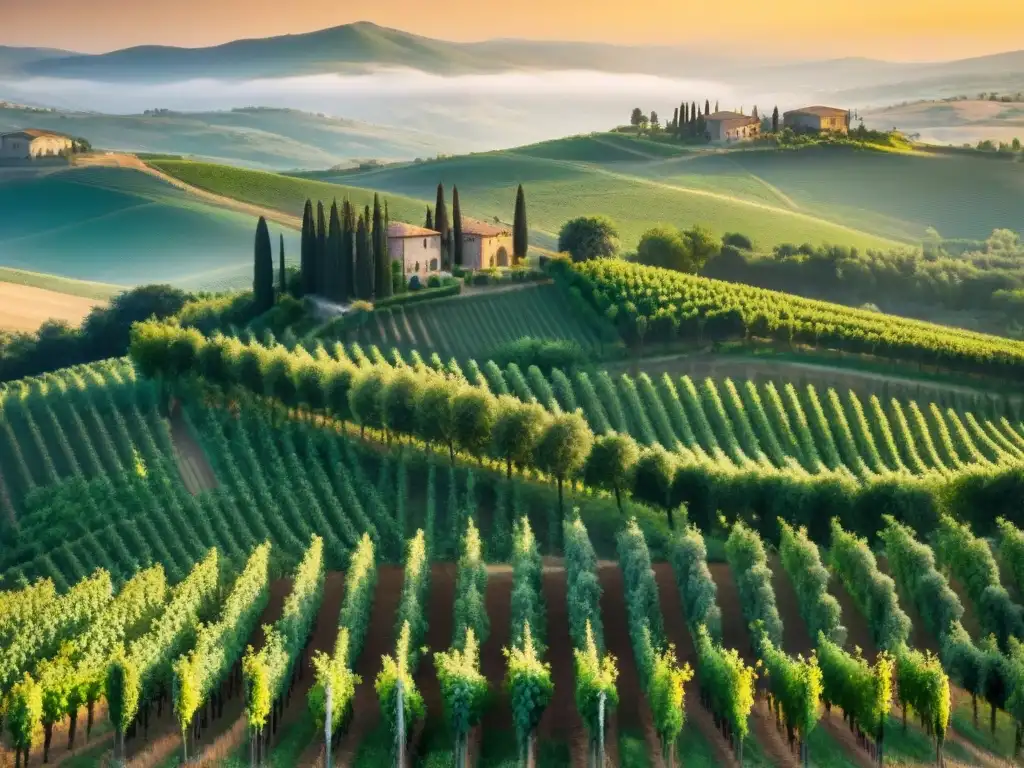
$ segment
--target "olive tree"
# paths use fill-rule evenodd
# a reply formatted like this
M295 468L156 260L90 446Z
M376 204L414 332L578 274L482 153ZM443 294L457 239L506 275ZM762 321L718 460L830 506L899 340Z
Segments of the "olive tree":
M493 454L506 462L507 477L511 478L513 464L522 467L532 462L534 449L548 418L548 412L537 403L525 403L512 395L503 395L498 398L495 421L491 431L491 443Z
M596 438L583 469L585 482L591 486L608 490L614 493L619 511L622 512L621 489L630 485L632 474L640 454L637 444L630 436L613 432Z
M535 449L535 459L538 467L555 477L558 490L559 513L563 514L563 487L565 478L574 474L583 468L592 446L594 437L581 411L570 413L562 413L552 418L542 433Z

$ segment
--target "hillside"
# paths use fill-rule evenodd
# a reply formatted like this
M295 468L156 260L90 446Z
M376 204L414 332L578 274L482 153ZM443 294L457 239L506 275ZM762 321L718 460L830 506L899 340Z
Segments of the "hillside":
M293 110L256 108L209 112L162 112L158 114L117 115L83 112L0 108L0 133L30 126L88 138L93 147L139 153L190 155L230 164L269 169L324 168L366 159L409 160L455 149L451 141L435 135L394 127L380 126Z
M1009 102L973 99L926 100L888 106L864 111L862 115L868 128L890 129L894 126L909 134L919 134L922 141L940 144L960 145L966 143L973 145L984 140L1011 142L1014 137L1024 140L1024 103L1018 100Z
M41 174L0 173L0 266L28 269L82 280L127 285L164 282L191 289L241 288L251 284L254 218L209 205L150 175L126 168L85 167L57 169ZM297 236L286 230L286 252L297 258Z
M892 248L895 242L920 242L929 226L949 237L985 238L996 227L1012 227L1024 218L1024 181L1014 165L988 162L985 158L882 153L843 147L826 147L789 151L778 150L675 152L656 143L657 151L624 135L598 135L560 140L511 150L387 168L317 177L350 185L371 187L429 199L438 181L458 185L461 194L487 216L505 216L504 199L522 182L530 193L531 226L552 237L570 216L603 213L619 223L624 245L632 249L645 229L661 224L683 227L704 224L717 234L741 231L765 249L783 242L833 243L868 248Z

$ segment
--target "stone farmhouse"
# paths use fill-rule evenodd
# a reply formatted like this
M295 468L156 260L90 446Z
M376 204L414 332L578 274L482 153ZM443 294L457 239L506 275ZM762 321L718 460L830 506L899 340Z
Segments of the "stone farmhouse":
M462 230L463 238L463 267L472 270L511 266L514 251L512 231L507 227L464 218Z
M783 116L783 125L797 132L833 132L845 134L849 132L849 112L846 110L823 106L812 106L804 108L785 112Z
M73 147L73 141L71 137L48 131L33 129L19 131L0 135L0 160L26 160L39 157L56 156L63 152L71 151Z
M438 273L442 262L441 239L440 233L426 228L399 222L391 222L388 226L388 253L392 261L397 261L402 264L403 274L407 282L414 274L424 282L429 275Z
M760 120L752 116L747 116L736 112L726 111L719 111L706 116L706 133L709 141L733 141L754 138L760 135Z

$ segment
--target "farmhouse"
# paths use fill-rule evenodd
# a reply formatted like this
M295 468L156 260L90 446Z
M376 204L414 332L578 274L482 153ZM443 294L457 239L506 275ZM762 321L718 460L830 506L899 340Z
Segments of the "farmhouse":
M512 265L513 241L511 229L502 225L495 225L471 219L464 218L462 227L463 241L463 267L472 270L484 269L494 267L507 267Z
M403 267L403 273L407 281L415 274L423 279L430 274L437 273L441 266L441 237L439 232L402 222L391 222L388 227L388 252L392 261L399 261Z
M749 138L754 138L760 134L760 119L729 111L719 111L705 117L707 138L711 141L734 141Z
M33 129L24 130L0 135L0 159L22 160L39 157L55 156L65 151L70 151L73 146L73 140L68 136L48 131Z
M828 131L846 134L849 130L849 112L846 110L822 106L812 106L804 108L785 112L783 116L784 127L788 127L797 132L823 132Z

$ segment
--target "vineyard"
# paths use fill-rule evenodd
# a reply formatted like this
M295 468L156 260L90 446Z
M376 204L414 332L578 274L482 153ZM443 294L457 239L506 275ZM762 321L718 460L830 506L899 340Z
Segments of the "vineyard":
M645 341L669 342L683 337L701 342L765 337L782 346L802 345L881 357L959 372L988 375L1018 382L1024 369L1024 342L781 293L618 260L596 260L572 266L554 261L554 271L599 312L614 322L626 339L641 346Z
M487 355L502 345L525 337L544 340L567 340L575 342L585 350L598 350L605 335L567 307L555 286L541 285L495 293L426 302L378 310L372 314L366 324L346 334L346 339L368 346L376 345L386 349L415 350L461 359Z

